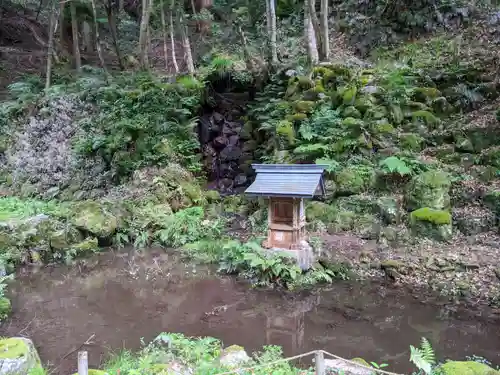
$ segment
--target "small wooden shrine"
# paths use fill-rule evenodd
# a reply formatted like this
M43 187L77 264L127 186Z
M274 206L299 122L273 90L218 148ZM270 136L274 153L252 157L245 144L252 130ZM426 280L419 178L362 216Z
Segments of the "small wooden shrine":
M304 206L304 199L326 194L323 179L323 173L326 166L313 164L284 165L280 164L253 164L252 166L256 172L256 179L247 189L245 193L251 196L267 197L269 201L268 210L268 239L264 242L263 247L271 249L290 251L297 257L299 264L302 268L309 268L313 251L307 242L307 235L305 229L306 222Z

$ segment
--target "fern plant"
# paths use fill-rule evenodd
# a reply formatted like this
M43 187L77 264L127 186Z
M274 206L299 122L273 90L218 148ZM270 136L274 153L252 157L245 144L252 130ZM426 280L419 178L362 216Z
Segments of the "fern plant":
M430 343L426 338L422 338L420 348L416 348L410 344L410 360L419 370L423 371L427 375L431 375L433 367L436 363L434 351Z
M412 174L412 171L405 162L399 158L395 156L390 156L380 161L379 165L383 172L390 174L398 174L401 176L409 175Z

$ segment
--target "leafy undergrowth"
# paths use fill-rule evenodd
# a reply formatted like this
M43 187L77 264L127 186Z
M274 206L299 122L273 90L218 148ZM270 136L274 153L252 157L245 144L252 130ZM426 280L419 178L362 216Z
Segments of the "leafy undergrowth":
M137 354L125 351L112 358L105 367L106 371L111 375L160 374L175 370L183 370L192 369L192 374L206 375L220 373L231 370L232 366L225 365L219 361L224 352L222 344L219 340L209 337L189 338L181 334L170 334L162 333L141 351ZM312 374L313 370L302 370L295 368L286 361L272 365L246 371L239 371L240 374L262 375L271 373L277 375ZM273 362L283 358L282 349L277 346L265 346L261 352L256 353L245 363L241 363L235 367L250 367Z
M48 215L55 214L59 215L63 209L61 204L55 201L45 201L34 199L21 199L17 197L5 197L0 199L0 221L5 221L11 219L21 219L26 218L40 214L46 214Z
M326 267L317 262L312 268L304 273L296 264L296 259L286 252L276 252L263 249L256 240L243 243L235 240L228 239L226 240L204 240L188 244L182 249L190 258L198 261L214 263L219 265L218 272L241 276L250 280L256 285L266 286L277 285L292 289L309 286L321 283L330 283L336 280L347 280L350 276L350 271L348 265L332 265Z

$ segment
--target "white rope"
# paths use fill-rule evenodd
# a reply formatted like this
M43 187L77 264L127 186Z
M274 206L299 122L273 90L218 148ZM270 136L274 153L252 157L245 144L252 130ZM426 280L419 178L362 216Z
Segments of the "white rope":
M388 375L403 375L396 373L390 372L375 368L366 366L354 361L348 360L330 353L323 350L316 350L290 357L277 360L269 363L257 365L250 367L245 367L236 369L226 372L219 373L215 375L226 375L237 374L242 371L250 370L254 370L260 368L265 368L279 363L286 362L296 359L311 355L315 355L317 352L321 352L324 354L343 361L350 364L369 370L373 372Z

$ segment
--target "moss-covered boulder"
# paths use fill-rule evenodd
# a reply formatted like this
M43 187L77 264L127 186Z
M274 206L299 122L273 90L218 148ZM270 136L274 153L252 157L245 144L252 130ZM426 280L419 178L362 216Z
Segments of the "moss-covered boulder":
M0 375L25 375L29 374L31 370L39 366L40 366L40 359L38 354L32 341L26 338L16 337L0 339Z
M311 201L306 203L306 217L308 222L320 221L326 224L330 223L336 219L337 213L337 209L332 205L325 203L317 201Z
M354 195L337 197L332 204L336 207L338 211L351 211L357 214L370 214L374 213L375 207L375 197L368 195Z
M380 222L374 215L368 214L361 215L357 215L354 217L353 228L356 233L363 239L368 240L373 240L378 238L381 231L381 227Z
M244 348L238 345L232 345L222 350L219 362L222 366L230 368L240 367L251 360L251 359L246 352Z
M482 151L480 159L481 163L485 165L491 165L500 168L500 146L496 146L490 148L483 151Z
M51 234L49 240L51 248L55 250L60 250L67 249L73 244L77 243L82 240L80 232L74 227L70 225L65 225L63 228L59 229Z
M500 375L500 371L495 370L486 364L472 361L450 361L438 367L439 374L448 375Z
M431 238L443 241L449 240L452 236L452 219L451 215L448 211L440 210L436 210L428 207L424 207L413 211L410 215L410 222L413 234L419 236Z
M0 321L1 321L7 318L10 314L12 309L10 300L9 299L5 297L1 297L0 300Z
M348 231L353 229L356 220L357 214L351 211L338 211L335 216L333 220L328 224L327 229L328 233L333 234L344 231Z
M386 197L381 197L375 201L375 212L382 220L386 224L399 224L402 214L401 209L399 203L397 199L393 197L388 196Z
M337 191L336 192L337 195L353 195L362 193L368 191L372 187L373 187L376 181L376 174L372 167L365 166L350 166L344 168L335 175L334 180L336 184Z
M109 238L115 233L119 225L120 220L109 205L107 204L95 201L85 201L74 205L72 214L70 216L71 223L81 230L101 238Z
M418 175L412 179L407 187L405 198L406 208L410 211L412 211L422 207L427 207L439 210L448 209L450 208L450 199L449 192L451 185L450 175L441 171L429 171Z

